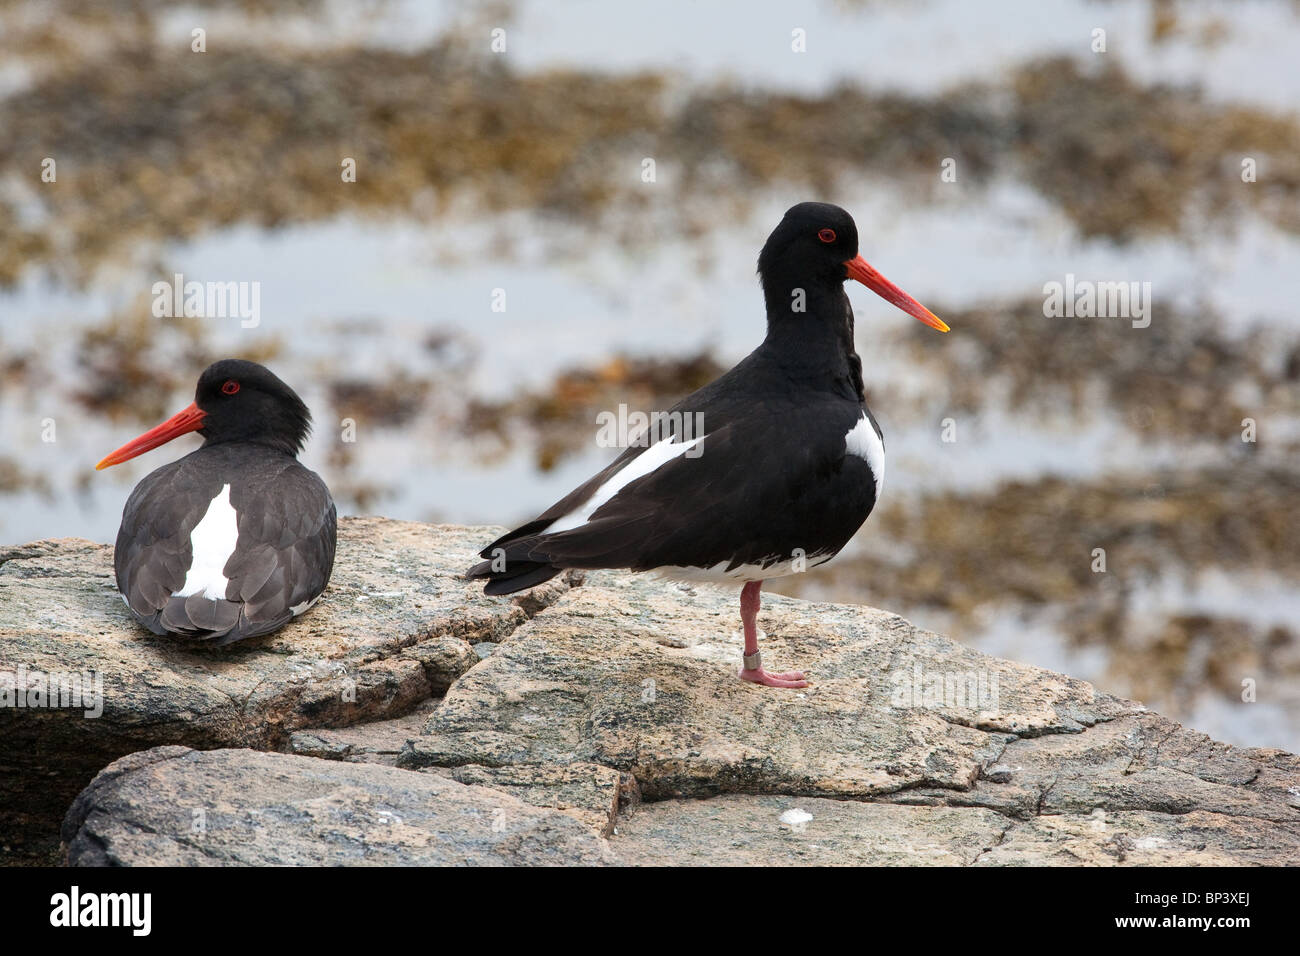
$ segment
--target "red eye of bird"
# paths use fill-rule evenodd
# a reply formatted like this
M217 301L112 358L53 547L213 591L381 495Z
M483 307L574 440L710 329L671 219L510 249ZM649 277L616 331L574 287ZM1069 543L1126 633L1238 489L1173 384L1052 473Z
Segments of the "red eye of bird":
M237 381L229 380L222 385L221 390L225 395L233 395L240 391L240 385Z
M824 228L818 232L818 238L824 243L833 243L836 239L836 234L832 229Z

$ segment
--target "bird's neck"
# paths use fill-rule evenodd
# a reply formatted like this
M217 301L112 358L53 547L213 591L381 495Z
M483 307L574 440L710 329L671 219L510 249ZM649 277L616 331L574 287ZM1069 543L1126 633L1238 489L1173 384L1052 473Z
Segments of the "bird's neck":
M237 443L263 446L296 457L303 447L310 431L310 417L305 407L299 401L296 406L285 407L262 402L248 407L240 414L219 410L210 413L199 432L205 439L206 446Z
M284 436L251 434L253 435L229 435L205 436L204 448L222 447L235 448L256 448L272 450L295 459L299 453L301 440L294 437Z
M760 350L794 379L832 389L862 402L864 391L860 359L855 350L853 313L841 280L830 283L807 283L803 285L766 281L764 288L767 310L767 336Z

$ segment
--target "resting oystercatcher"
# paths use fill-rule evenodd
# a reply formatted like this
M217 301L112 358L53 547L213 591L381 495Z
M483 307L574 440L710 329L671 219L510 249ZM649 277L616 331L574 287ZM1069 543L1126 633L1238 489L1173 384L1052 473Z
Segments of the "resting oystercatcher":
M790 209L765 243L757 263L767 309L767 338L747 358L717 380L690 395L659 419L663 433L645 432L610 465L533 520L489 544L467 576L487 579L486 594L507 594L534 586L569 568L651 570L687 580L743 582L740 601L745 646L740 678L771 687L807 687L803 672L769 673L762 668L756 626L762 581L824 564L836 555L867 518L879 498L884 470L883 434L865 403L860 357L854 352L854 316L842 283L851 277L925 324L946 333L946 324L871 267L858 253L857 225L845 210L825 203L802 203Z
M231 359L214 362L200 376L193 404L98 462L97 470L128 460L191 431L206 438L200 449L151 473L137 484L125 506L113 556L117 585L132 614L151 631L222 645L274 631L313 605L329 582L336 546L336 508L325 482L296 460L310 429L310 413L296 393L267 368L254 362Z

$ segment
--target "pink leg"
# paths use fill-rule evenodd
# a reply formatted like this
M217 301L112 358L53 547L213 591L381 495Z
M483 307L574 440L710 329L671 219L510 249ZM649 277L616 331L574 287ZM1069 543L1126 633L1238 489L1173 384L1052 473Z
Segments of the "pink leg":
M745 583L740 596L741 614L744 631L744 667L739 673L741 679L772 687L797 688L809 686L801 671L770 674L763 669L758 653L756 618L761 605L761 580Z

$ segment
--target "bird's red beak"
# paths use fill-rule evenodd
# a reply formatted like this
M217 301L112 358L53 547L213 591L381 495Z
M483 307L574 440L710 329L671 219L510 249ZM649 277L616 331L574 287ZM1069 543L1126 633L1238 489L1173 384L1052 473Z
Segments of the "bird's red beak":
M96 471L121 463L162 445L181 435L195 431L202 427L206 414L192 402L189 406L166 421L129 442L107 456L96 465Z
M896 285L885 278L860 255L844 263L849 277L863 284L890 303L929 326L943 332L948 332L949 328L945 323Z

